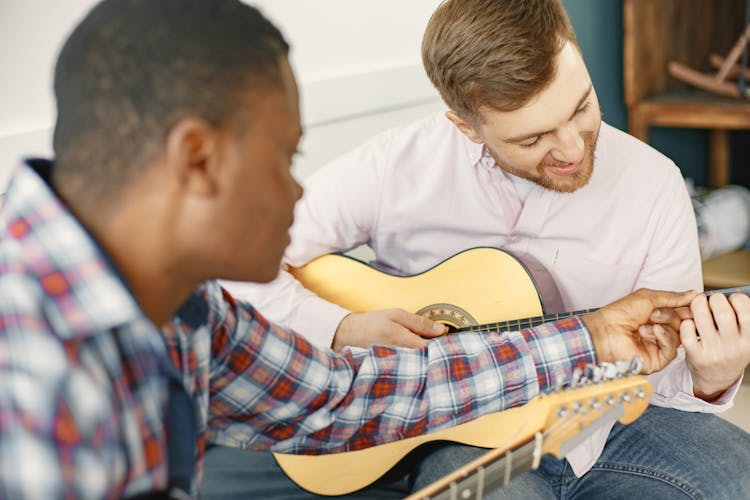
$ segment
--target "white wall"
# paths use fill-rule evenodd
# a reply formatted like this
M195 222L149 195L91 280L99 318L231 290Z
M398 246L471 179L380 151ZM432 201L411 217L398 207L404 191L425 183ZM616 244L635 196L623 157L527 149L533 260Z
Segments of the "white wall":
M301 177L376 132L443 108L439 98L422 71L419 50L423 28L439 0L258 0L248 2L257 6L280 27L292 45L291 59L300 83L303 119L306 133L301 149L304 153L295 168ZM52 72L58 50L67 35L96 1L90 0L0 0L0 192L4 191L6 175L22 155L51 155L51 130L55 115L52 87Z

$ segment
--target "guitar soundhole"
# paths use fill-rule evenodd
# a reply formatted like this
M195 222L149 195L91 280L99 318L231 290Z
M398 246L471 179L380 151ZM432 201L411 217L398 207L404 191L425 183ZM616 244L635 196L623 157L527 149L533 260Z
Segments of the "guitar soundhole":
M427 306L417 311L416 314L425 316L434 321L442 323L449 327L449 334L460 328L472 326L476 326L478 323L466 310L451 304L440 303Z

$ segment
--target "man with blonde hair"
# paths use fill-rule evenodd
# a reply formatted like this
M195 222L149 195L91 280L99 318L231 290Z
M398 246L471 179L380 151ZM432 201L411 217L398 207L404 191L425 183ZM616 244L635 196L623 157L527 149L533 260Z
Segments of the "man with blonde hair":
M305 182L306 194L298 205L285 264L297 267L324 253L345 251L365 243L372 247L379 267L408 275L417 274L470 247L490 246L533 257L549 271L558 287L566 310L591 309L640 287L677 290L702 287L696 225L691 204L678 168L655 149L602 122L598 100L565 9L558 0L448 0L440 5L427 25L422 48L424 68L450 110L384 133L320 169ZM652 405L641 419L628 428L612 422L571 452L567 460L543 459L540 470L524 475L504 493L525 498L562 496L624 498L645 490L655 498L691 497L732 498L750 489L750 451L747 434L712 415L730 407L750 355L747 337L711 336L714 324L696 321L700 336L687 325L681 331L681 355L666 368L650 377L655 389ZM287 272L270 285L228 284L235 294L251 299L264 313L332 349L383 343L420 348L438 334L407 311L389 310L354 313L327 302L299 286ZM449 445L423 462L419 482L440 477L480 451ZM709 306L702 295L693 306L704 311Z

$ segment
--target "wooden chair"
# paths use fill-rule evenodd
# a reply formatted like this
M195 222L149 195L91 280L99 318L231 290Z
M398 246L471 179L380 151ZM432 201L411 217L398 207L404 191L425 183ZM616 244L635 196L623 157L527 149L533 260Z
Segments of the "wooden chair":
M624 93L629 115L629 133L648 143L649 126L661 126L708 129L709 133L708 179L710 187L721 187L729 182L729 130L750 129L750 102L697 89L671 76L667 69L669 61L680 61L687 66L707 72L711 69L711 54L722 53L729 54L737 41L737 33L744 33L744 0L624 0ZM727 77L736 66L730 65ZM719 60L714 56L714 65Z
M674 77L690 85L718 94L733 97L750 99L750 91L745 83L748 72L744 64L741 66L738 61L745 50L750 36L750 25L748 25L735 44L726 59L714 53L709 58L709 63L718 69L714 75L698 71L678 61L670 61L667 66L668 72ZM733 77L738 77L738 82L731 81ZM740 74L743 85L739 83Z

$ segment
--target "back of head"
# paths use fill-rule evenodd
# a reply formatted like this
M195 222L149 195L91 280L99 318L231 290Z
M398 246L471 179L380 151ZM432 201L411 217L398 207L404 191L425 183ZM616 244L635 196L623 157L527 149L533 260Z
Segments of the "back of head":
M60 52L55 73L55 90L58 112L54 136L54 147L57 164L53 174L56 183L64 182L67 191L92 201L112 196L160 152L170 129L182 118L198 117L217 127L226 124L239 106L249 106L256 91L280 85L279 61L288 54L288 46L280 32L255 9L236 0L104 0L95 7L75 29Z
M465 119L474 121L480 118L480 110L484 108L500 111L513 111L522 107L553 80L555 69L555 57L567 40L576 43L575 35L566 12L559 0L446 0L436 10L429 21L422 43L423 64L429 77L448 106Z

